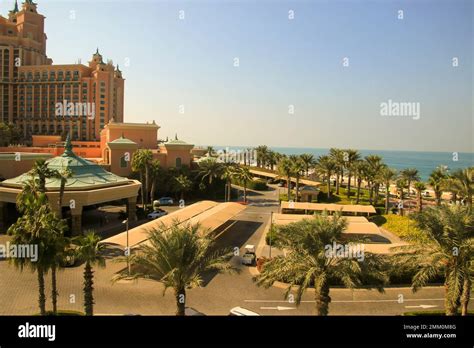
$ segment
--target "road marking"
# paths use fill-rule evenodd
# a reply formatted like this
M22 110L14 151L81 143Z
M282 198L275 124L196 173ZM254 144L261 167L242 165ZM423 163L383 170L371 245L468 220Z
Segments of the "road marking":
M275 307L260 307L260 309L271 310L276 310L280 311L287 310L292 310L297 308L291 307L285 307L281 306L277 306Z
M399 302L398 298L393 300L349 300L331 301L331 303L372 303L393 302ZM244 300L244 302L261 303L289 303L289 301L281 300ZM406 302L427 301L443 301L446 299L442 298L439 298L435 299L404 299L402 303ZM301 303L314 303L317 301L312 300L310 301L301 301Z
M420 308L424 309L438 307L437 305L418 305L416 306L405 306L405 308Z

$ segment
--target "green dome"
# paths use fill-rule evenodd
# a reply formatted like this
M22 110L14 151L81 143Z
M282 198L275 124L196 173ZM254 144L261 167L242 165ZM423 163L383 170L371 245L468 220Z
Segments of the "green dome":
M46 161L48 168L60 172L68 168L72 172L72 176L68 178L65 186L65 190L83 190L100 188L120 185L129 183L129 179L119 176L107 171L100 166L92 162L86 160L73 153L69 136L65 145L65 150L63 154ZM0 185L10 187L22 187L24 183L30 179L31 175L27 172L17 177L3 181ZM61 180L58 178L46 178L46 189L49 191L55 191L60 189Z

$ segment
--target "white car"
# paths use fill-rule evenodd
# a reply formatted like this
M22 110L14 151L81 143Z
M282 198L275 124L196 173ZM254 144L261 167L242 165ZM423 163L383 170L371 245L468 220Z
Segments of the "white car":
M255 246L250 244L245 246L245 252L242 256L242 264L251 266L255 265L256 261Z
M259 314L251 311L247 309L240 307L235 307L231 309L229 315L232 316L260 316Z
M154 212L148 214L147 217L149 220L153 220L159 218L168 214L167 212L161 209L160 209L153 211Z

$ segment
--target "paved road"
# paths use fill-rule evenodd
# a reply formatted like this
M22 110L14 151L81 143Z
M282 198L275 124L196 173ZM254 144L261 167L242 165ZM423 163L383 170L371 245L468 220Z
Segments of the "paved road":
M304 297L300 307L283 299L284 289L273 287L266 289L256 287L248 268L240 265L241 273L236 275L220 274L206 278L204 287L188 291L187 305L210 315L226 315L232 307L239 306L247 308L263 315L314 315L313 293L309 291ZM143 280L135 282L123 282L112 284L111 280L115 272L125 266L108 259L106 268L95 270L95 314L112 314L173 315L175 310L174 296L171 290L162 296L162 286L158 282ZM395 315L412 310L418 310L417 306L433 306L425 309L443 309L443 289L439 287L427 287L414 295L409 288L389 288L384 295L372 290L331 289L332 302L330 306L330 315ZM35 275L27 270L20 272L5 261L0 262L0 315L37 314L37 283ZM239 215L236 222L220 237L219 243L228 246L236 246L243 249L246 244L258 244L271 210L276 210L278 206L270 205L275 193L271 191L261 195L251 196L252 205ZM82 266L62 270L58 276L59 294L59 309L82 310ZM6 237L1 235L0 243L5 243ZM47 276L48 292L51 279ZM234 258L234 262L239 266L239 258ZM47 308L51 308L49 297Z

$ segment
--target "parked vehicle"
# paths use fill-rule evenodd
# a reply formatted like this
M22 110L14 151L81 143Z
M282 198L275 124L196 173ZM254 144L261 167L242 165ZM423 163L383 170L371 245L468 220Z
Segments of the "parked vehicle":
M235 307L231 309L229 315L232 316L260 316L259 314L244 308L240 307Z
M174 200L170 197L162 197L158 199L158 204L161 205L172 205L174 204Z
M246 245L245 248L245 252L242 256L242 264L251 266L256 264L256 260L255 247L254 245Z
M147 217L149 220L153 220L159 218L168 214L167 212L161 209L158 209L154 211L153 212L148 214Z

